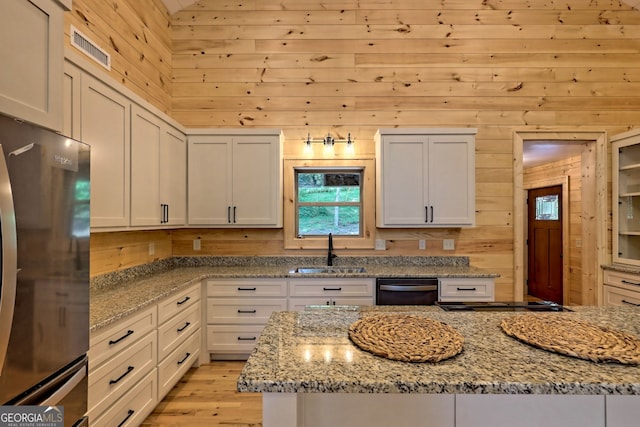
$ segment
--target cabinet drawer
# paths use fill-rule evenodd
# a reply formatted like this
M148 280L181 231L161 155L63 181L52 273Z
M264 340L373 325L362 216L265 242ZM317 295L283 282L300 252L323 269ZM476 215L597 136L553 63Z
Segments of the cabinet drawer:
M604 270L604 283L610 285L626 289L630 291L635 291L640 292L640 275L608 270Z
M177 293L166 299L161 301L158 305L158 324L161 324L192 306L200 300L200 293L201 285L197 284L187 289Z
M328 297L335 296L345 296L349 297L354 296L373 297L374 279L342 279L332 278L330 279L293 279L289 280L289 284L290 296L294 297L317 296Z
M443 278L439 280L439 301L494 301L494 280L490 278Z
M157 373L155 367L147 376L134 386L109 410L105 413L97 417L89 413L90 422L92 427L135 426L140 425L153 410L158 403L157 392Z
M619 288L614 286L604 285L604 300L605 306L640 306L640 292L635 292L627 289Z
M156 352L156 331L150 333L99 367L89 373L89 384L88 407L92 413L98 414L102 412L124 394L137 382L155 367L157 363Z
M200 351L200 331L198 330L189 337L163 360L160 363L158 367L158 399L161 401L168 392L178 381L193 364L198 358Z
M93 370L106 360L111 358L120 351L129 348L132 344L150 331L155 329L157 325L156 318L157 316L156 305L128 317L115 325L91 335L90 339L89 362L89 372Z
M208 298L207 303L207 323L226 324L265 324L273 311L283 311L287 309L287 298L281 298Z
M196 304L189 308L183 313L168 321L158 328L158 359L161 360L165 357L190 335L195 330L199 329L201 318L200 305Z
M238 326L234 325L207 325L207 350L214 352L241 353L250 353L253 349L259 338L263 329L264 325L242 325Z
M235 280L207 280L207 296L214 297L222 296L225 297L286 297L287 293L286 279L254 279L250 280L240 279Z
M370 306L374 305L373 298L359 297L349 297L327 298L316 297L314 298L291 298L289 304L289 310L298 311L303 311L309 306L325 306L329 307L336 306Z

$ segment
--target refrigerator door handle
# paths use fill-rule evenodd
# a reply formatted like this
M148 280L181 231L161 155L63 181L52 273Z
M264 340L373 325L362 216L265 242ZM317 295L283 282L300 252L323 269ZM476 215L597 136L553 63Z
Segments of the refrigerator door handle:
M9 404L16 405L28 405L55 406L71 392L87 375L87 368L88 358L85 356L61 373L54 379L50 381L47 385L40 387L31 393L9 402Z
M0 252L1 261L0 284L0 376L4 367L12 326L16 293L17 271L17 234L15 220L15 212L8 168L3 152L3 148L0 143Z
M76 373L54 393L37 405L44 406L57 406L60 401L65 397L87 376L86 369L82 368Z

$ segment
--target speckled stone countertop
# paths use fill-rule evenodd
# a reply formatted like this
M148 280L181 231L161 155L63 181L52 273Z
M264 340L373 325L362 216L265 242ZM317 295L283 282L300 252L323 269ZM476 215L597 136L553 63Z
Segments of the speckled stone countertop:
M515 313L445 312L436 306L426 307L391 307L333 308L313 309L302 312L278 312L273 314L237 382L238 391L257 392L312 393L437 393L460 394L573 394L596 395L640 395L640 367L608 363L601 364L561 355L532 347L505 335L499 327L500 320ZM418 314L444 322L455 327L465 338L463 352L450 359L436 363L411 363L388 360L361 350L348 339L348 326L360 317L376 314L381 312L394 312ZM639 312L637 308L619 307L611 308L575 307L575 311L554 314L601 324L640 336Z
M616 264L608 264L606 265L602 265L601 267L606 270L609 270L621 272L635 274L640 274L640 267L630 265Z
M199 281L209 278L231 278L344 277L496 277L497 275L469 265L468 257L339 257L335 262L335 266L361 266L366 268L366 273L330 274L305 274L289 273L293 268L304 266L319 266L326 265L326 257L301 257L284 256L280 257L177 257L97 277L91 279L90 314L91 332L107 326Z

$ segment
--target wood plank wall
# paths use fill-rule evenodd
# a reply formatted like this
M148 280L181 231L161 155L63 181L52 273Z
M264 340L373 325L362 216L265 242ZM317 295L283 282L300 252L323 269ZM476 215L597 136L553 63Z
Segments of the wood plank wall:
M140 71L135 79L124 72L139 62L139 55L122 57L121 81L147 98L146 86L137 80L153 79L155 87L166 87L171 106L160 108L188 127L282 128L286 137L285 156L295 156L307 132L316 138L329 132L338 137L355 136L359 153L372 153L374 131L380 127L478 127L476 150L476 193L477 227L469 229L416 230L377 230L378 237L388 241L386 254L442 254L469 255L473 264L499 273L497 295L500 300L513 298L513 129L605 130L613 135L640 123L640 12L617 0L569 1L529 0L257 0L202 0L171 16L171 59L164 59L160 69L169 64L171 83ZM171 233L173 254L192 254L191 239L202 238L202 254L284 254L281 230L217 230L178 230ZM126 28L109 29L97 0L76 0L73 5L90 17L86 25L102 40L130 41ZM456 251L441 251L443 238L455 238ZM111 3L132 9L137 0L118 0ZM419 251L417 239L427 239L427 251ZM156 6L160 0L143 0Z
M583 235L582 222L582 156L578 155L558 161L525 169L523 176L523 181L525 185L555 178L569 177L569 254L565 254L569 260L569 276L567 281L570 289L568 304L579 305L583 303L582 265L583 261L582 244Z
M65 13L65 41L68 48L72 49L69 39L70 25L74 26L88 38L111 55L112 68L109 75L163 112L170 115L172 102L171 96L172 74L171 24L167 10L161 0L74 0L72 10Z

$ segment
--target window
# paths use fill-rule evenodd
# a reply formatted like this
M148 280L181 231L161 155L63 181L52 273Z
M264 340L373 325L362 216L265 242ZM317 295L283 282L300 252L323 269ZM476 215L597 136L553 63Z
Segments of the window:
M338 160L334 159L300 160L291 159L285 161L284 187L285 191L284 219L285 249L326 249L328 243L327 237L330 232L334 237L334 245L335 249L373 248L375 231L374 159L360 159Z
M538 220L552 220L556 221L559 220L559 206L558 202L559 200L558 195L548 195L546 196L536 197L536 203L535 210L536 208L535 219Z
M301 237L308 236L325 236L331 233L335 236L362 236L362 194L361 187L363 170L346 170L301 168L295 170L296 193L295 218L296 235Z

